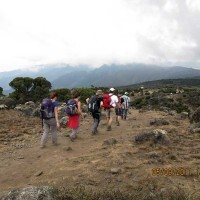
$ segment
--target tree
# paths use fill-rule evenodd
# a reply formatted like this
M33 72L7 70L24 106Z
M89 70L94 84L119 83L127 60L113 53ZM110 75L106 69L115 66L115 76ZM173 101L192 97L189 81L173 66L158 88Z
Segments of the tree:
M0 96L3 96L3 89L4 88L0 87Z
M29 100L31 92L31 90L33 86L33 79L28 77L18 77L14 79L8 84L15 90L11 96L15 98L17 101L21 103L25 101Z
M66 88L60 88L62 89L58 89L52 90L52 92L56 92L58 96L58 101L66 102L68 100L72 98L71 90L70 90Z
M14 79L8 84L15 90L15 91L10 94L10 97L14 98L17 102L18 103L23 103L30 100L35 101L35 102L44 98L45 97L47 97L51 88L51 84L49 81L42 77L38 77L34 79L27 77L18 77Z
M95 95L96 91L94 88L78 88L75 90L81 94L81 96L80 101L85 103L85 101L86 99L91 97L91 96Z
M52 86L51 85L51 84L46 78L42 77L38 77L33 80L33 84L32 93L33 101L39 101L44 98L47 97L48 97L49 93L50 90Z

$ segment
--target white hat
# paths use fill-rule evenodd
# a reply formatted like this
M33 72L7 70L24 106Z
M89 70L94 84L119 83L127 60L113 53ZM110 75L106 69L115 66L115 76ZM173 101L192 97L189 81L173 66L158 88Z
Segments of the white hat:
M114 88L110 88L109 92L110 91L112 92L116 90Z

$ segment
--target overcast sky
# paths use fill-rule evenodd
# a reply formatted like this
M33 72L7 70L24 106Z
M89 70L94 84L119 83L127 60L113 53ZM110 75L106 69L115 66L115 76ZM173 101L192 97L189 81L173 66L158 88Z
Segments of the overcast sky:
M170 66L178 64L191 67L200 68L200 0L0 0L0 71L5 71L14 69L32 67L38 65L60 63L64 63L72 65L85 64L89 65L93 67L98 67L104 64L121 63L119 64L134 63L161 64Z

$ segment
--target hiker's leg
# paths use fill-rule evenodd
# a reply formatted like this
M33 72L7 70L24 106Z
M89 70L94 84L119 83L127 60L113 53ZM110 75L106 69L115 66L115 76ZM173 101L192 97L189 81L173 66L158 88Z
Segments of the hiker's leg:
M93 121L92 134L93 134L97 133L97 129L100 121L100 113L94 113L93 115L94 123Z
M70 137L71 139L75 139L77 136L78 128L72 128L72 134L71 132Z
M123 120L124 116L124 108L122 108L121 111L121 117Z
M124 119L126 119L127 118L128 110L126 107L124 115Z
M118 127L120 124L119 120L120 118L120 113L121 115L120 110L120 108L115 108L116 118L116 123Z
M107 129L108 131L111 130L111 126L113 118L114 110L113 109L109 109L110 111L110 117L108 123Z
M41 140L41 144L40 142L42 148L43 147L44 147L47 141L49 132L50 130L50 124L47 122L49 121L44 119L43 122L43 126L44 130Z
M108 109L106 110L107 114L107 125L109 123L110 115L110 109Z
M55 118L51 118L53 119L50 119L50 123L52 134L52 142L53 144L57 144L57 129L56 122Z
M96 126L96 117L95 113L92 113L93 120L92 127L92 134L95 134Z

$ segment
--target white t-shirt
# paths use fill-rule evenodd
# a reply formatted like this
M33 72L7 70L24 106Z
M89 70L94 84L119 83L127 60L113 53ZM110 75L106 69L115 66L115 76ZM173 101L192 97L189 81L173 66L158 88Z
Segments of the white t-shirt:
M118 103L118 97L117 96L112 94L113 93L108 94L111 96L111 101L110 105L113 107L116 107L116 103Z

